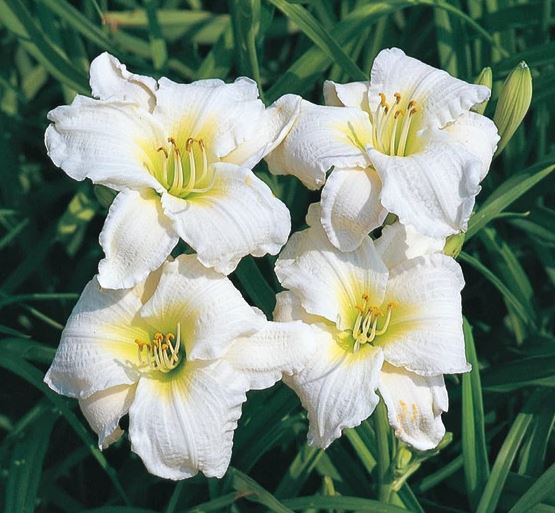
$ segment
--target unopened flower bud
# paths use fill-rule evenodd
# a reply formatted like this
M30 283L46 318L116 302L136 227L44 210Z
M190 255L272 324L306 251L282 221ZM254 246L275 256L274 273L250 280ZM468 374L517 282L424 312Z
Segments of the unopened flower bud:
M492 70L490 67L484 67L476 79L474 83L477 85L482 85L488 87L491 91L493 79ZM489 99L479 104L474 106L471 110L479 114L483 114L488 104Z
M529 108L532 96L532 79L530 70L523 60L519 65L516 66L506 79L499 97L493 120L497 127L500 135L500 139L496 153L497 156L502 151L513 135L521 123Z
M465 233L461 232L456 234L449 236L446 241L443 251L445 255L455 258L457 258L460 253L462 249L465 238Z

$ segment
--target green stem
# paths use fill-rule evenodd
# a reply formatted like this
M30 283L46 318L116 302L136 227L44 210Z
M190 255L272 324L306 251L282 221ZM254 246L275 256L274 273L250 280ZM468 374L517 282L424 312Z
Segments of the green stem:
M378 473L378 497L381 502L385 503L389 503L392 493L390 473L390 467L389 426L385 404L381 399L374 413L374 423L378 448L378 465L377 469Z

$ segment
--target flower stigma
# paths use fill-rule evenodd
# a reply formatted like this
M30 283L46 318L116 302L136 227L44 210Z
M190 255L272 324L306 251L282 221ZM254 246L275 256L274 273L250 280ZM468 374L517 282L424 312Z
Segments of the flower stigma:
M352 329L352 338L354 342L353 347L353 352L358 351L362 345L369 343L370 344L379 336L385 334L389 326L391 320L394 304L391 302L385 305L385 309L382 307L378 307L370 305L368 299L368 294L362 294L362 303L354 306L358 313Z
M380 98L380 102L372 116L372 128L373 144L374 148L384 154L391 156L405 156L411 153L409 145L414 134L416 127L415 119L419 111L416 100L404 101L400 92L395 92L392 104L388 103L385 93L379 93Z
M138 358L141 365L167 374L178 366L183 356L183 351L181 345L181 334L180 323L177 323L177 335L170 332L166 334L159 332L154 334L152 341L146 342L135 338L138 350Z
M203 139L188 138L181 148L173 137L168 137L168 145L155 148L158 156L157 165L153 166L145 165L148 170L166 189L173 196L184 198L190 194L207 192L214 185L215 175L213 168L209 163L205 144Z

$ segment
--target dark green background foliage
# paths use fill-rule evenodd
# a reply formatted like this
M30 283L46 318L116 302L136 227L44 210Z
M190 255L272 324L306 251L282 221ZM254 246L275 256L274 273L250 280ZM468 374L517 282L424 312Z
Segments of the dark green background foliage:
M6 513L70 512L295 511L449 512L466 511L555 512L555 448L552 435L555 405L555 340L553 336L555 245L552 177L548 176L554 166L555 43L552 39L555 5L552 1L487 0L337 1L239 0L235 1L123 0L106 1L0 0L0 264L0 437L0 500ZM323 80L365 80L377 51L390 45L472 82L484 66L493 67L494 93L486 114L491 116L504 77L524 58L534 76L534 98L524 124L494 163L481 192L460 261L468 283L463 292L468 357L474 366L471 374L449 378L450 412L443 417L453 440L436 455L414 455L408 469L414 472L388 505L376 503L376 447L372 419L346 434L325 452L305 446L307 422L296 396L283 385L250 394L236 434L232 467L222 481L198 476L176 484L148 475L125 438L103 454L74 402L51 393L41 379L54 353L64 323L84 284L94 275L101 252L97 239L106 211L106 192L69 179L47 159L43 142L47 110L71 100L76 91L88 94L87 73L90 60L105 49L116 55L134 71L186 82L211 76L231 80L242 73L257 79L266 103L292 91L320 103ZM270 314L278 286L272 272L273 258L245 259L231 278L248 300ZM294 230L302 226L308 203L318 199L318 193L309 193L294 177L270 177L263 162L256 170L291 210Z

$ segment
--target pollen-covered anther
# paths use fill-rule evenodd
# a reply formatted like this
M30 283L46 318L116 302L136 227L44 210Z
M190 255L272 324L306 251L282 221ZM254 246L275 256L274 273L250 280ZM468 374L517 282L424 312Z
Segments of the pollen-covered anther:
M361 345L368 343L372 343L376 337L385 334L390 324L394 305L393 303L388 303L385 309L376 306L368 305L368 295L363 295L363 306L355 305L355 308L358 312L352 331L352 336L354 340L354 345L353 350L357 351Z
M177 325L177 336L172 333L163 334L159 332L155 333L151 342L146 342L139 339L135 339L138 349L138 358L141 366L166 373L176 368L180 362L182 357L181 352L181 337L180 322Z
M401 93L397 92L393 94L395 100L390 108L385 93L379 93L380 101L376 110L372 114L373 136L373 144L374 148L383 153L392 156L405 156L409 150L408 146L415 132L416 128L413 122L414 116L418 111L416 100L404 101Z

